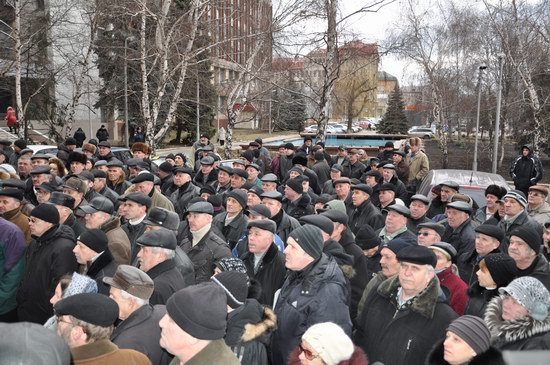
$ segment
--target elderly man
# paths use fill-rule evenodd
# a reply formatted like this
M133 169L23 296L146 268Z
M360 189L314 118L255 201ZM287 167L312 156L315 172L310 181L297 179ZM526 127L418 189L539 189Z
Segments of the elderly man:
M392 205L396 203L395 199L396 197L396 188L393 184L389 183L384 183L378 186L378 197L379 203L377 207L381 212L384 216L387 215L388 210L387 208Z
M336 195L336 199L344 202L348 216L351 216L352 212L354 211L355 207L352 200L351 187L351 182L349 178L344 177L334 181L334 187Z
M268 173L261 178L262 186L261 186L264 191L264 192L271 191L277 191L279 181L276 175L271 173Z
M73 211L77 219L80 223L85 224L84 214L85 214L81 208L89 203L84 198L87 191L87 187L85 182L75 176L68 179L63 186L63 193L71 196L75 199L75 204L73 208Z
M378 230L377 233L383 243L399 237L412 240L416 240L414 234L407 229L407 221L410 216L410 212L408 208L399 204L394 204L387 207L387 214L385 218L385 226Z
M135 187L135 192L140 192L147 196L151 197L151 203L150 208L155 207L159 207L174 211L174 207L171 201L161 193L154 188L154 175L150 173L144 172L136 176L132 181Z
M282 208L282 197L281 193L274 191L266 191L261 195L262 201L269 209L271 213L271 218L277 225L276 234L280 237L283 242L285 242L292 231L300 226L300 223L294 218L285 213L285 212Z
M258 299L259 302L266 305L273 306L274 293L281 288L284 282L286 274L285 261L284 255L277 247L274 242L274 237L276 229L276 224L272 221L268 219L249 220L248 227L248 251L241 255L240 257L246 267L248 276L260 283L262 290L261 296Z
M174 176L173 180L175 189L171 196L171 200L175 202L175 210L181 218L182 218L187 208L189 201L193 198L199 196L200 192L200 188L192 183L193 174L193 170L189 168L185 167L178 167L173 170Z
M227 166L221 165L218 169L217 179L212 185L212 186L217 194L222 194L226 192L226 191L230 189L231 177L233 173L233 168Z
M408 185L410 172L408 163L406 163L405 159L406 155L404 152L395 150L394 152L393 150L392 161L395 168L397 177L401 181L406 185Z
M442 241L442 237L445 231L445 227L438 223L427 222L429 223L423 223L418 225L417 241L418 245L424 246L428 247L437 242Z
M334 186L334 181L340 179L342 176L343 171L343 167L341 165L337 164L333 164L330 169L330 179L325 182L321 187L321 193L323 194L327 194L332 195L336 194Z
M368 225L375 230L382 228L384 225L384 217L376 207L371 202L370 197L373 193L372 188L365 184L360 184L351 186L352 196L352 201L355 208L352 214L351 213L349 227L355 235L363 225Z
M72 229L76 237L80 236L84 232L85 228L76 218L73 213L73 209L75 202L73 197L69 195L59 192L53 192L50 197L48 203L53 204L58 211L60 218L60 224L66 225Z
M340 325L348 334L351 330L351 322L349 314L348 301L349 292L343 274L334 260L322 253L323 247L323 237L320 228L307 224L292 231L287 241L287 246L285 250L285 265L291 272L284 283L274 309L277 317L277 325L278 329L273 335L271 344L272 352L272 364L284 364L290 352L300 344L301 337L307 328L314 324L329 321Z
M443 241L452 244L455 248L459 257L465 254L470 254L475 249L475 233L470 216L472 209L468 203L461 201L454 201L446 205L447 222L445 224L445 231L442 238Z
M394 165L390 163L387 163L382 166L382 171L383 183L389 183L394 185L396 189L395 190L396 198L400 198L403 202L407 203L408 199L408 195L405 184L400 180L398 178L396 174L396 169Z
M154 291L150 299L150 304L165 304L169 297L174 293L184 287L184 280L176 265L174 258L177 245L176 235L173 231L166 229L160 229L146 232L137 239L137 245L141 247L137 255L140 269L148 274L154 282Z
M223 258L232 256L228 244L215 234L212 224L213 214L213 208L211 204L207 202L197 202L189 206L183 217L187 219L189 230L191 235L183 238L179 245L192 261L194 265L195 278L197 283L208 281L213 273L213 263Z
M547 186L539 184L529 187L528 194L528 204L527 209L528 215L541 225L550 222L550 205L546 200L548 196L549 190Z
M498 212L499 206L498 201L501 200L506 193L506 189L496 184L493 184L488 186L485 190L485 196L486 206L478 208L471 219L481 224L485 222L492 217Z
M213 219L212 224L214 226L223 234L223 237L229 245L231 250L233 249L246 230L248 219L243 213L247 206L247 193L240 189L235 189L227 193L226 212L219 214Z
M98 152L99 150L98 156L98 160L104 160L108 162L110 162L114 160L116 160L116 158L112 152L111 151L111 146L109 142L105 141L101 141L98 145Z
M512 190L503 197L504 201L504 217L499 221L498 226L500 228L505 232L505 237L503 240L503 249L506 249L508 244L508 238L513 230L519 227L526 227L542 235L543 229L541 225L532 218L528 216L526 209L528 202L523 192L516 190Z
M456 182L452 181L446 181L439 184L441 188L440 199L432 199L427 215L428 218L432 218L439 214L444 214L446 206L452 196L458 194L460 187Z
M33 240L26 253L26 264L24 274L17 295L19 321L25 321L43 324L53 315L53 309L49 301L53 294L61 276L77 271L77 262L72 251L75 244L74 232L68 227L59 224L59 215L57 209L52 204L42 204L33 209L30 216L29 225Z
M458 258L457 263L461 279L469 285L472 285L477 279L475 274L479 269L479 262L490 253L497 253L501 252L501 243L504 238L504 232L499 227L488 224L483 224L475 228L475 249L471 252L467 252Z
M358 150L356 149L352 149L349 154L349 162L350 174L349 176L352 180L353 178L357 179L360 179L366 167L360 160L359 162L359 157Z
M118 203L118 199L119 195L107 186L107 174L105 171L97 170L91 170L94 177L94 181L93 186L94 190L100 195L107 198L115 205Z
M302 176L296 176L298 177L288 179L284 189L283 210L290 216L299 219L300 217L314 213L314 209L311 203L311 200L308 194L304 192L303 181L304 181Z
M399 251L396 259L400 262L399 275L382 282L378 287L366 300L363 311L358 319L358 325L353 341L363 348L370 361L378 361L388 365L413 364L420 364L424 362L426 355L435 342L444 337L447 328L451 321L456 318L456 314L446 302L445 298L439 295L441 289L434 269L437 263L437 259L434 253L429 248L421 246L410 246Z
M48 166L39 166L34 168L30 171L30 175L32 182L32 187L26 191L25 198L34 205L39 205L36 197L36 190L38 186L45 182L52 182L52 176L50 170Z
M108 248L108 239L104 232L98 229L92 229L84 231L77 239L77 243L73 250L77 261L80 265L80 273L84 274L96 281L99 293L109 295L109 287L105 285L102 279L106 276L112 276L117 269L117 265L112 256Z
M346 147L344 145L340 145L338 148L337 155L333 156L331 166L336 164L341 166L342 168L342 176L345 177L350 177L349 157L347 151Z
M426 217L429 205L429 199L425 196L421 194L414 194L410 199L409 209L411 214L407 224L408 229L415 234L418 232L418 228L417 228L419 224L431 222L431 220Z
M546 288L550 290L550 265L547 260L541 252L542 238L540 234L526 226L522 226L515 229L510 233L509 240L508 255L513 258L516 263L519 277L530 276L539 280L544 284Z
M131 245L127 235L124 230L120 227L120 218L113 216L114 211L114 207L110 200L104 197L100 197L92 200L88 206L81 207L85 214L86 229L101 229L107 236L109 241L108 246L115 261L119 264L128 264L130 261L131 249Z
M170 298L166 306L167 313L159 323L161 330L160 345L176 357L170 364L233 365L240 365L239 361L224 341L227 324L227 298L226 293L219 285L212 283L204 283L180 290Z
M21 212L22 207L23 193L18 189L7 188L0 190L0 213L3 218L16 225L24 234L27 245L32 241L29 225L29 221L27 216Z
M166 307L160 305L154 306L149 303L154 287L153 280L146 274L138 268L127 265L120 265L112 277L104 277L103 282L110 287L110 296L118 305L119 310L118 317L121 321L112 333L110 340L121 349L132 349L147 355L153 364L165 365L169 364L171 357L169 353L160 346L160 331L159 322L166 313Z
M311 168L315 172L318 177L318 182L321 187L328 181L330 180L330 167L328 163L325 158L325 156L321 150L320 152L321 147L319 146L312 147L314 151L313 155L315 162Z
M129 349L120 349L109 340L119 311L117 303L112 299L104 295L96 293L85 293L74 295L58 301L55 305L55 311L57 316L57 334L67 342L71 350L73 364L101 364L110 365L151 364L148 358L142 353Z
M211 185L217 181L217 171L214 167L215 159L211 156L207 156L200 159L200 168L195 176L193 180L194 184L201 188L207 185Z
M19 178L24 181L28 179L30 177L30 173L32 169L31 161L29 156L23 156L23 155L18 159L17 164L17 171L19 175Z
M70 173L77 175L81 173L85 170L86 167L87 157L85 154L77 152L71 152L68 157L68 160Z

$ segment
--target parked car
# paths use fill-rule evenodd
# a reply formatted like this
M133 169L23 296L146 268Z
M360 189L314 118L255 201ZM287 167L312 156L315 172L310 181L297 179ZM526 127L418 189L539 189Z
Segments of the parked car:
M330 124L328 125L330 128L331 126L334 131L334 133L345 133L347 129L347 126L345 126L342 124Z
M316 133L318 129L318 125L314 124L314 125L309 126L305 128L304 127L304 132L307 133Z
M434 131L431 128L427 127L412 127L412 128L408 130L408 134L412 136L417 136L426 139L430 139L434 137L435 135Z
M512 189L501 175L486 172L467 170L445 169L437 169L429 171L428 175L424 178L417 192L429 197L432 187L446 181L453 181L459 184L460 188L459 192L470 196L476 202L479 207L485 206L485 189L490 185L495 184L506 188L508 191Z
M43 154L51 154L55 156L57 154L58 150L57 146L53 145L28 145L27 148L31 149L33 151L33 155L38 153Z
M51 155L56 157L58 150L57 146L51 145L28 145L27 148L33 150L33 154L46 154ZM111 151L115 156L118 159L124 162L133 156L130 149L123 147L112 147ZM74 150L77 152L82 152L82 148L78 148Z

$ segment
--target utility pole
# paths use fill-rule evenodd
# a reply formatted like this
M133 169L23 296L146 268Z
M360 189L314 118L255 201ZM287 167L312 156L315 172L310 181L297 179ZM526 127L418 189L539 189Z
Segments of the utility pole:
M484 65L479 65L478 82L478 97L477 112L475 133L475 144L474 151L473 166L472 170L477 172L478 166L478 146L479 134L480 112L481 93L482 89L481 85L482 79L482 72L488 67Z
M497 101L496 114L494 140L493 156L492 167L492 173L497 173L498 154L498 150L500 125L500 120L502 85L502 78L504 62L503 63L504 54L498 54L499 64L498 88L497 95Z

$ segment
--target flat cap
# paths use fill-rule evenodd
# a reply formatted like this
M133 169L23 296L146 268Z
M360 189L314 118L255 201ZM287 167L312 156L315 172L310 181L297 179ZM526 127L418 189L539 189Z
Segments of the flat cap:
M446 242L437 242L428 247L433 250L436 250L442 253L451 261L456 257L457 253L456 249L450 244Z
M75 199L71 196L67 194L65 194L61 192L53 192L50 196L49 203L66 207L72 210L73 209L75 208Z
M375 169L373 170L371 170L365 173L365 176L373 176L378 180L382 177L379 171Z
M249 229L253 227L270 232L273 234L277 233L276 232L276 223L273 221L269 219L259 219L257 220L249 221L247 226Z
M213 215L213 205L205 201L201 201L203 202L197 202L190 205L184 215L185 216L189 213L197 213L208 214Z
M443 182L438 185L443 186L444 186L448 187L457 191L459 191L460 187L459 184L453 181L445 181Z
M386 209L393 211L397 213L406 217L406 218L410 218L410 211L406 206L399 204L395 204L388 206Z
M391 163L385 163L382 167L385 169L390 169L395 170L395 165L394 165Z
M320 214L330 219L332 222L337 223L343 224L347 226L349 219L347 214L339 210L335 209L329 209L331 210L327 210L324 212Z
M164 208L158 207L152 207L149 211L146 217L143 221L146 225L159 226L173 231L177 231L180 223L179 217L177 213L168 210Z
M428 205L430 202L429 198L422 194L414 194L410 199L411 202L417 200L415 201L420 201L425 204Z
M489 224L482 224L475 228L475 232L483 234L492 237L496 239L501 243L505 236L505 232L502 229L495 225Z
M174 174L180 173L184 173L189 175L192 176L193 176L194 173L193 170L187 167L176 167L173 171Z
M108 167L114 167L123 168L124 166L124 165L121 160L116 159L114 159L110 161L105 165Z
M261 198L267 198L276 200L282 202L283 197L281 193L276 191L268 191L261 194Z
M105 160L99 160L95 162L94 166L95 168L103 166L107 166L107 161Z
M271 173L269 173L265 175L261 178L262 183L263 182L271 182L278 183L278 178L275 174Z
M233 169L233 175L235 175L239 176L244 179L248 179L248 174L245 169L240 169L236 168L238 169Z
M40 185L36 187L36 189L44 191L51 193L53 192L60 191L60 186L56 184L56 183L52 181L53 182L44 182Z
M472 212L472 207L468 203L461 201L455 201L451 203L448 203L446 206L447 209L453 209L465 212L469 214Z
M233 173L233 168L229 166L224 165L220 165L217 169L225 172L230 175L234 174Z
M530 187L529 187L528 191L536 191L541 193L546 197L548 196L549 192L549 188L545 185L538 184Z
M406 262L415 264L420 265L429 265L435 268L437 263L437 258L433 251L427 247L416 245L411 245L400 250L396 255L399 262Z
M112 299L105 295L97 293L82 293L70 296L59 301L54 306L54 308L56 315L69 315L79 320L95 325L103 327L108 327L114 324L118 317L119 311L118 304Z
M335 185L343 183L352 185L351 184L351 182L349 178L347 177L342 177L337 179L336 178L333 182L334 187Z
M136 267L128 265L119 265L113 277L105 277L102 279L104 283L108 285L124 291L132 295L145 300L148 300L151 296L154 290L154 284L152 279L144 272Z
M351 188L352 192L354 190L359 190L364 192L369 195L369 196L373 194L373 191L371 187L365 184L358 184L356 185L352 185Z
M33 168L30 173L31 175L46 174L51 174L49 166L38 166L34 168Z
M78 177L77 178L76 176L68 178L63 186L63 188L67 188L75 191L81 193L85 193L87 187L85 182L78 178Z
M299 219L300 223L305 224L310 224L316 226L328 235L332 235L334 227L333 222L331 219L324 215L311 214L313 215L309 215L303 216Z
M151 231L146 231L137 239L136 244L141 246L158 247L173 250L175 250L177 246L177 240L174 231L168 229L160 228L162 229Z
M379 191L393 191L395 194L396 190L396 186L394 184L390 183L384 183L379 186Z
M343 167L339 164L333 164L331 167L331 171L338 171L342 173L343 171Z
M145 206L148 208L151 206L152 202L151 198L141 192L134 192L128 194L124 196L119 197L118 199L122 201L127 201L129 200Z
M87 180L93 182L94 178L94 174L89 171L85 170L76 176L83 180Z
M98 143L98 147L106 147L111 148L111 146L109 142L107 141L102 141Z
M210 157L211 156L207 156L200 159L200 164L203 165L213 165L215 161L214 158Z
M144 173L140 173L130 181L134 184L135 184L143 182L154 182L154 176L152 173L146 172Z
M271 218L271 213L269 209L266 205L261 203L262 204L257 204L252 207L251 206L248 210L249 215L258 216L262 216L269 219Z
M4 180L0 180L0 183L3 188L11 187L23 190L26 190L26 182L19 179L15 179L11 178Z
M31 156L31 160L35 160L40 159L49 160L49 157L47 155L40 153L38 153Z
M127 167L136 167L138 162L141 160L137 158L130 158L126 160L126 163Z
M247 165L247 168L253 168L257 170L257 171L261 171L261 170L260 166L255 163L249 163L251 164Z
M403 157L407 156L406 155L403 151L395 150L393 151L393 155L399 155Z
M89 214L95 213L101 211L109 214L113 214L114 210L114 206L112 202L107 198L102 196L94 198L86 205L79 207L84 213Z
M443 237L445 229L446 228L442 225L437 223L430 222L426 222L428 223L424 223L418 224L417 229L419 230L422 228L430 229L435 231L440 237Z
M92 171L94 178L107 178L107 173L105 171L94 169Z
M21 190L13 188L4 188L0 190L0 196L5 196L13 198L17 200L22 201L23 199L23 193Z

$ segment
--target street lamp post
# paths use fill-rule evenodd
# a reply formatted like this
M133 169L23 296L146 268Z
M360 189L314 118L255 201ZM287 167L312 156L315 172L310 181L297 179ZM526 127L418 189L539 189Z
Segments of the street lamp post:
M472 170L477 172L478 164L478 146L479 134L480 112L481 93L482 87L481 88L482 75L482 71L488 67L484 65L479 65L478 84L478 98L477 111L475 135L475 142L474 151L473 166Z
M501 100L502 88L502 77L504 62L503 63L504 54L500 53L502 54L498 54L499 64L498 88L497 95L496 119L495 122L495 135L493 153L492 169L492 173L497 173L498 150L499 140L498 142L499 137L500 121Z

